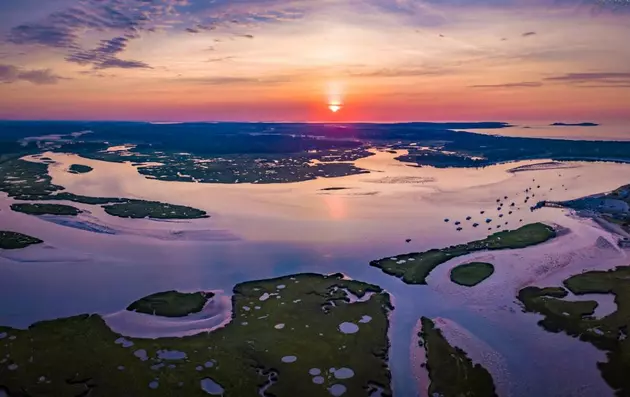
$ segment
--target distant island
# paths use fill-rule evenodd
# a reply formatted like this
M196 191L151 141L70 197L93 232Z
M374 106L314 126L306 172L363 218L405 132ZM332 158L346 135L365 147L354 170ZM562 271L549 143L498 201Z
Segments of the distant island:
M598 125L600 124L591 122L573 123L568 123L556 122L549 125L552 126L576 126L587 127L600 126Z

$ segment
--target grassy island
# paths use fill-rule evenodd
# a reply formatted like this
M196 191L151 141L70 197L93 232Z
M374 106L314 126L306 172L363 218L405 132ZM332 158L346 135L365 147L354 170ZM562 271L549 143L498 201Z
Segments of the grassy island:
M6 192L11 197L18 200L56 201L68 201L91 205L101 205L109 215L130 218L183 219L208 218L206 212L194 208L152 201L125 198L109 197L94 197L79 195L63 191L64 187L52 184L52 180L48 172L48 164L32 162L19 159L13 159L0 163L0 191ZM29 204L26 210L40 211L33 206L50 209L54 214L58 210L68 216L73 207L52 205L44 207L43 204Z
M24 248L30 245L43 243L43 241L37 238L16 232L8 231L0 231L0 249L19 249Z
M450 278L452 282L464 286L471 287L480 283L489 277L494 273L494 267L491 263L477 262L471 262L473 263L462 264L452 269L450 273Z
M148 314L167 317L180 317L201 311L207 302L214 294L210 292L182 293L175 291L169 291L153 294L145 297L133 303L127 307L127 310Z
M543 314L543 319L539 321L539 325L550 332L562 332L589 343L606 352L607 361L596 363L603 377L619 396L630 395L630 379L627 375L630 371L630 341L627 337L630 329L630 265L607 271L590 271L570 277L563 282L564 287L552 287L546 288L528 287L519 291L518 298L522 303L525 311ZM617 311L600 318L592 316L598 304L594 301L571 301L562 299L568 295L567 289L576 295L597 294L614 294Z
M111 215L126 218L143 218L166 219L192 219L205 218L209 217L205 211L200 210L190 207L163 203L153 201L131 200L127 202L108 205L103 206L105 212Z
M81 211L74 207L67 205L42 203L17 203L11 205L11 209L14 211L32 215L61 215L74 216L78 215Z
M81 174L90 172L94 169L93 168L89 166L78 164L73 164L69 167L68 172L75 174Z
M462 349L450 345L441 332L430 319L425 317L421 318L422 330L419 334L423 346L426 352L428 373L431 382L427 393L432 396L437 395L444 397L491 397L496 395L493 379L487 370L479 364L474 364Z
M100 315L84 315L36 323L24 331L0 326L0 357L7 360L0 365L0 388L5 388L9 395L50 396L66 396L87 395L94 396L209 396L201 387L210 384L221 394L228 396L255 396L261 394L294 397L297 389L302 397L329 395L329 390L345 391L344 396L366 396L369 390L382 390L381 396L392 396L388 364L388 314L392 309L388 294L376 286L343 278L341 274L326 276L314 274L300 274L239 284L234 287L232 320L229 324L212 332L177 338L143 339L124 337L112 331Z
M371 261L370 265L379 268L386 273L401 278L406 284L426 284L426 278L432 270L441 264L453 258L479 251L488 250L515 249L522 248L542 243L554 237L556 233L552 227L541 223L535 223L520 227L519 229L499 232L491 235L485 239L457 245L441 249L434 249L419 253L412 253Z

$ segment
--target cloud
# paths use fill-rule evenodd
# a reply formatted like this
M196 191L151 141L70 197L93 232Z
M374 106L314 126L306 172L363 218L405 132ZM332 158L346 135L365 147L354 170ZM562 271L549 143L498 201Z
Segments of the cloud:
M554 81L560 81L583 82L590 81L615 80L630 80L630 72L589 72L585 73L569 73L564 75L546 78L545 80Z
M253 35L249 34L242 34L240 35L236 35L239 37L247 38L249 39L253 39L254 37Z
M592 88L599 87L627 87L630 83L630 72L587 72L583 73L569 73L562 75L545 78L544 80L554 82L560 82Z
M206 61L211 63L215 62L221 62L237 58L234 56L225 56L227 57L213 58L209 59Z
M115 56L124 51L133 36L129 35L116 37L108 40L101 40L100 44L95 49L78 51L72 53L66 57L66 61L84 65L92 64L95 69L118 68L150 68L150 66L144 62L131 60L121 60Z
M26 81L38 85L49 85L56 84L64 78L55 74L49 69L40 69L26 70L12 65L0 64L0 83L12 83L20 81Z
M204 31L209 31L214 30L217 28L214 26L210 26L199 24L194 27L189 27L185 29L186 32L194 34L200 33Z
M206 85L239 85L244 84L251 85L249 84L258 85L272 85L286 83L296 80L296 75L276 75L278 76L260 77L246 77L224 76L201 78L193 78L179 79L179 81L183 80L187 82Z
M134 34L141 30L149 18L146 14L135 8L125 9L121 6L122 0L105 1L101 0L87 0L78 6L69 8L49 14L48 16L35 23L18 25L10 30L7 39L10 43L25 45L34 44L58 48L77 48L80 35L87 30L105 31L116 30ZM146 4L151 2L140 1L140 4Z
M419 76L442 75L450 72L445 69L437 69L417 68L407 69L403 68L399 69L384 68L376 70L364 72L352 72L348 73L349 76L354 77L408 77Z
M532 36L538 34L534 31L528 31L530 32L526 32L522 34L523 37L527 37Z
M472 85L468 87L475 88L530 88L539 87L543 85L542 83L538 82L519 82L515 83L493 84L488 84Z

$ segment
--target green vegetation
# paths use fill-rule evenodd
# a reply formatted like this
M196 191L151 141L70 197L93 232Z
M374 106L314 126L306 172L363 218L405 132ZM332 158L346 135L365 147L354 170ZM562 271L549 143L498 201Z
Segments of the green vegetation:
M183 219L205 218L209 216L204 211L188 207L151 201L123 198L101 197L92 197L63 192L64 187L52 184L52 180L48 172L48 164L32 162L18 159L13 159L0 163L0 191L6 192L9 196L18 200L58 201L62 200L92 205L103 205L106 212L111 215L130 218ZM66 206L65 211L74 207ZM56 209L61 211L61 205ZM52 207L46 207L55 211Z
M182 293L175 291L168 291L150 295L139 300L128 306L127 310L160 316L169 317L180 317L201 311L207 302L214 294L210 292Z
M61 215L74 216L78 215L81 211L74 207L67 205L56 204L26 203L16 203L11 205L11 209L14 211L32 215Z
M0 249L19 249L24 248L30 245L43 243L43 241L34 237L19 233L10 231L0 231Z
M422 340L421 346L423 346L426 352L428 373L431 381L428 394L432 396L438 395L444 397L487 397L496 396L495 388L492 377L486 369L479 364L474 364L462 349L450 345L441 332L430 319L422 316L422 331L418 334Z
M450 277L451 281L460 285L470 287L474 286L491 276L494 272L494 267L491 263L477 262L470 263L464 264L455 267L451 270Z
M539 313L545 317L538 324L550 332L563 332L589 343L606 352L607 361L598 363L597 365L607 383L621 396L630 395L630 379L627 375L630 371L630 339L627 338L630 327L630 265L607 271L591 271L573 276L564 281L564 287L576 295L595 294L614 294L617 310L601 318L592 316L597 305L597 301L568 301L561 299L568 295L567 291L562 287L546 288L528 287L521 290L517 298L523 303L525 311Z
M126 218L143 218L166 219L188 219L205 218L209 217L205 211L199 210L191 207L162 203L153 201L135 200L130 200L128 202L103 206L105 212L111 215Z
M199 386L202 379L210 378L222 387L226 396L255 396L271 380L267 395L294 397L297 389L304 397L330 395L326 389L336 384L346 387L345 396L365 396L367 387L376 386L383 388L383 396L391 396L390 375L387 363L388 343L388 313L392 309L388 294L376 286L344 279L342 274L327 276L312 274L301 274L273 279L237 284L234 289L232 322L222 328L188 337L147 339L125 338L111 331L99 315L85 315L37 323L26 330L0 327L0 357L4 360L0 366L0 388L5 387L9 395L48 396L75 396L88 394L92 397L111 396L208 396ZM339 326L346 322L353 323L357 328L355 333L342 333ZM186 357L178 360L164 358L164 351L185 353ZM353 370L350 378L345 370L339 373L339 379L329 372L331 368ZM308 374L314 369L320 370L321 375ZM149 387L150 382L157 382L155 390Z
M355 160L373 155L364 144L355 140L341 140L337 135L333 140L302 136L288 136L260 134L252 135L214 135L210 141L207 134L202 134L193 141L189 131L185 133L167 137L170 142L166 144L157 144L161 138L152 133L153 143L138 142L124 151L104 151L110 144L91 142L65 144L60 150L79 154L86 158L115 162L130 162L137 167L138 172L150 179L206 183L252 183L256 184L277 183L285 183L358 174L370 172L352 165ZM184 140L192 140L183 146Z
M69 168L68 172L72 173L77 174L92 172L93 168L89 166L78 164L72 164Z
M541 223L528 224L516 230L504 231L493 234L485 239L457 245L441 249L434 249L420 253L411 253L389 258L384 258L370 262L371 266L377 267L386 273L401 278L406 284L426 284L426 279L430 272L439 265L453 258L468 254L473 252L485 250L518 249L542 243L556 236L553 228Z

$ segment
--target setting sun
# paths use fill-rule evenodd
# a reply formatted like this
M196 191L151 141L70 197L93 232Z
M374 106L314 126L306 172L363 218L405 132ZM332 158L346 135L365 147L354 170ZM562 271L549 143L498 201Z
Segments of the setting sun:
M327 107L334 113L335 113L340 110L342 106L338 104L331 104Z

